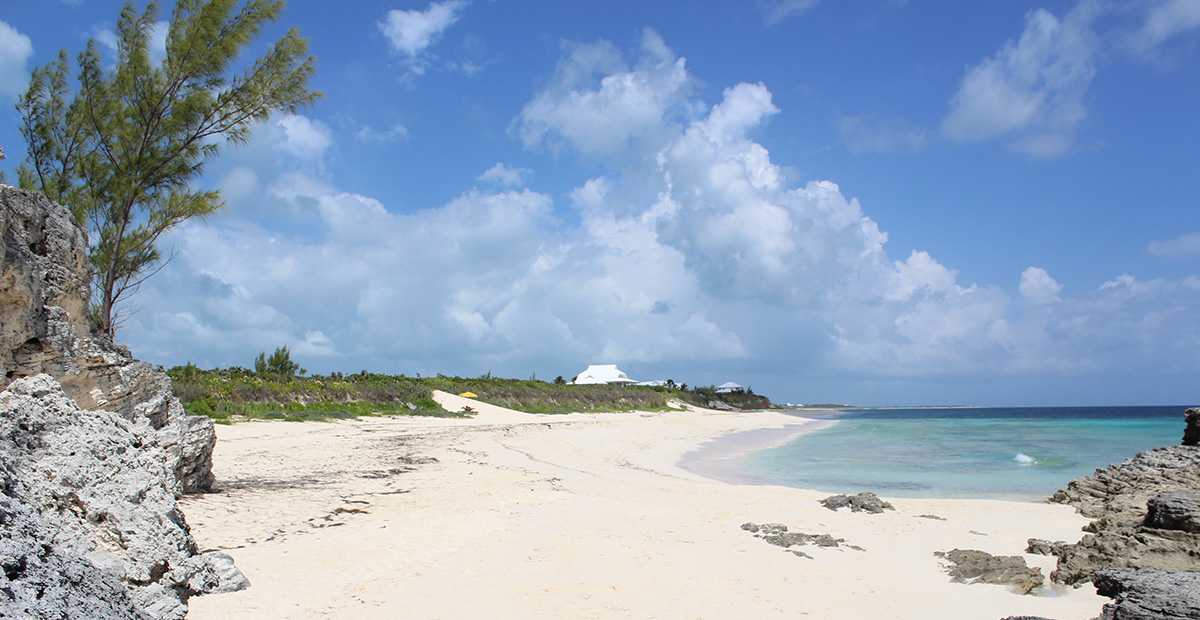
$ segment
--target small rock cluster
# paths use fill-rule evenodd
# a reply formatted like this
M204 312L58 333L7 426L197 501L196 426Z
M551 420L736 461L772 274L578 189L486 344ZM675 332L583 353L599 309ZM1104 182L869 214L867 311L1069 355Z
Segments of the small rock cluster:
M888 510L895 510L891 504L878 498L874 493L866 492L861 492L854 496L836 495L828 497L820 501L823 506L835 512L842 507L849 507L854 512L864 512L878 514Z
M787 549L794 546L816 545L814 546L836 548L843 547L859 551L863 551L861 547L845 544L846 540L839 538L835 539L830 534L810 534L789 531L788 525L775 523L756 524L752 522L748 522L741 525L741 529L750 532L767 543ZM812 559L809 555L797 550L790 551L797 556Z
M950 563L949 572L954 581L965 583L985 583L1011 586L1014 592L1027 595L1033 588L1043 585L1045 578L1039 569L1029 567L1024 558L1017 556L994 556L983 551L955 549L948 552L938 552L934 554Z

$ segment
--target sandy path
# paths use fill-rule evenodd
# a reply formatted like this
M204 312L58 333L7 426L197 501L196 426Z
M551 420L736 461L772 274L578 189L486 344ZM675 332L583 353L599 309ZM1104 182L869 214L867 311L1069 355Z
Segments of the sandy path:
M1039 615L1069 620L1095 617L1103 602L1089 587L1040 597L1014 595L1001 586L951 584L932 552L961 546L1007 555L1021 552L1028 537L1077 540L1084 521L1064 506L991 501L893 500L898 510L880 515L828 511L816 502L827 494L779 487L727 485L675 467L679 456L719 433L796 424L796 418L773 413L573 414L569 416L537 416L471 405L481 412L475 419L381 418L332 423L258 422L218 428L217 477L223 493L186 498L183 506L201 548L227 551L254 585L243 592L192 599L189 619L293 618L946 618L998 620L1008 615ZM803 547L813 559L801 558L758 540L738 527L746 521L784 523L801 532L830 534L865 549ZM1029 555L1031 563L1050 569L1051 559ZM917 517L932 512L946 521Z

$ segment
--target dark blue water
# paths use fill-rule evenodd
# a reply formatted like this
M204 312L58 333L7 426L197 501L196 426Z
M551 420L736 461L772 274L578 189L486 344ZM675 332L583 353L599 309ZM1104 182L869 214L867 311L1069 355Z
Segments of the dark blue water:
M960 497L1027 500L1043 499L1075 478L1092 474L1095 469L1130 457L1142 450L1181 443L1186 406L1150 407L866 409L842 413L834 426L807 434L787 444L752 454L745 460L745 472L768 483L840 493L874 492L885 497Z

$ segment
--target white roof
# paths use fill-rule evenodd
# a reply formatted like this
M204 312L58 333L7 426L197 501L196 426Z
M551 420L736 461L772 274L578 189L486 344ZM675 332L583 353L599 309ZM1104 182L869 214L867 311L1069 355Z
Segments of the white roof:
M573 382L576 384L599 384L622 383L634 383L631 379L614 365L589 365L586 370L580 373Z
M728 382L716 387L719 389L742 389L744 386L732 382Z

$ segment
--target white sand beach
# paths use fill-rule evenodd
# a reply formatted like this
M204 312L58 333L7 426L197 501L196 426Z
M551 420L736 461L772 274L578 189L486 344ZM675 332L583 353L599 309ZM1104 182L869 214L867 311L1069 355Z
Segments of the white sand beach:
M933 552L964 547L1006 556L1021 553L1029 537L1076 541L1085 522L1066 506L1002 501L889 499L897 509L877 515L828 510L817 502L829 493L718 481L678 466L681 456L722 434L768 428L806 429L804 420L778 413L697 411L657 413L530 415L444 395L448 410L468 403L480 413L470 419L402 417L326 423L251 422L219 427L215 471L221 493L186 497L181 504L202 550L220 549L231 555L253 585L246 591L191 599L190 619L431 618L931 618L996 620L1013 615L1037 615L1067 620L1096 617L1104 601L1089 586L1021 597L1001 586L953 584ZM745 522L786 524L794 531L831 535L863 549L803 547L810 560L768 544L739 528ZM1026 556L1048 575L1054 558Z

